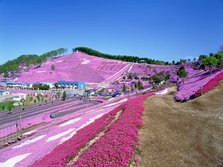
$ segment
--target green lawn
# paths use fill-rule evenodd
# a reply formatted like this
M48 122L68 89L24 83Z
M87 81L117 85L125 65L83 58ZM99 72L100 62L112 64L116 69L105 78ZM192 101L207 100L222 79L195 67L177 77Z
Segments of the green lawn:
M10 103L9 101L5 102L0 102L0 112L4 111L3 110L3 107L1 106L5 106L4 110L8 110L8 107ZM22 106L14 106L14 108L17 108Z

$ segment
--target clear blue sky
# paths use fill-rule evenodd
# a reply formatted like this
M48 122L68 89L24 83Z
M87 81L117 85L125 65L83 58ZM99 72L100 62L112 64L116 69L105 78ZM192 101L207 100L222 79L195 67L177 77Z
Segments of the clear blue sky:
M68 48L70 54L72 48L80 46L86 46L105 53L145 57L167 61L178 60L182 58L190 58L197 57L201 54L208 54L212 52L216 53L223 44L223 0L125 0L0 0L0 65L8 60L13 59L23 54L40 54L62 47Z

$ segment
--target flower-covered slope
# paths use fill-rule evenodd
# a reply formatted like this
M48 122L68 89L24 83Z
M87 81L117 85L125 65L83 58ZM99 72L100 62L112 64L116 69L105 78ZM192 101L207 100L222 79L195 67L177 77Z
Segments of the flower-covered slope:
M219 81L223 79L223 70L217 69L215 69L217 70L212 72L214 73L210 73L210 71L199 74L186 79L182 79L179 83L178 81L177 88L178 92L175 95L175 99L178 101L185 101L189 100L192 96L195 97L202 93L204 93L211 89L215 86L219 84Z
M124 68L130 63L113 60L109 60L92 56L86 55L80 52L76 53L75 53L48 60L39 67L34 69L31 69L26 72L22 73L21 76L16 79L16 81L23 82L56 82L59 80L75 81L79 81L94 82L94 83L101 82L117 73L119 71L123 68ZM53 65L55 66L55 70L52 70L51 67Z
M126 165L132 160L134 160L136 155L135 150L137 146L138 136L138 128L144 125L141 117L143 112L142 101L151 94L148 95L144 95L130 100L122 104L110 112L106 114L89 125L81 129L70 139L66 141L58 146L50 153L41 159L37 161L30 166L36 167L49 166L67 166L67 164L77 166L121 166ZM90 140L96 137L98 133L105 129L106 125L110 125L109 126L102 137L95 141L95 143L81 155L79 159L73 163L69 162L76 156L77 156L81 148L83 148L88 142ZM121 117L120 115L116 122L112 122L116 115L119 110L122 110ZM111 123L111 125L108 124Z

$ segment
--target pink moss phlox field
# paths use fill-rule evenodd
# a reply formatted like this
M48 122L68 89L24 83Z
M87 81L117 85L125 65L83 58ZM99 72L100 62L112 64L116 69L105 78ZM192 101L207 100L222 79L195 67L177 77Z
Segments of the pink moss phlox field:
M35 167L52 166L57 166L59 167L64 166L68 163L70 159L78 154L80 148L81 148L86 145L87 142L94 137L102 130L103 130L108 123L112 120L119 109L120 108L115 108L117 109L113 110L107 114L106 114L89 125L79 130L76 135L75 135L70 139L61 144L55 148L52 152L45 156L40 160L36 161L35 163L31 165L31 167Z
M222 70L220 70L220 71L216 69L211 75L210 72L206 72L198 75L196 75L187 79L181 80L182 81L178 82L177 87L178 92L175 95L175 99L178 101L186 101L190 99L190 98L196 94L198 94L195 92L197 92L203 87L211 80L221 73L222 73Z
M55 59L51 59L46 61L47 62L42 63L40 67L34 69L30 69L25 73L23 73L15 80L21 82L57 82L58 80L77 81L84 81L88 83L96 83L101 82L110 77L114 79L121 74L115 76L115 78L111 77L123 68L125 67L130 63L114 60L110 60L97 57L91 56L79 52L62 56ZM51 66L53 63L55 66L55 70L51 71Z
M121 145L114 148L105 146L104 149L105 151L106 149L112 153L110 156L114 156L113 160L119 160L119 162L115 164L123 164L131 159L135 155L133 145L134 147L138 140L137 133L139 127L143 126L143 122L141 120L141 115L143 111L142 102L148 95L144 95L134 99L130 100L127 104L126 102L99 118L89 125L77 131L77 133L70 139L59 145L50 153L32 164L31 167L54 166L66 166L69 161L72 157L76 156L81 148L86 145L89 140L92 139L110 123L114 118L117 112L124 108L123 114L120 117L117 122L112 124L104 136L109 136L109 131L112 131L112 136L110 136L110 142L115 144L119 142ZM118 151L120 153L125 153L124 155L117 157L115 157L119 154L115 154L114 151ZM126 162L122 162L122 156ZM109 138L102 138L102 140L106 140ZM125 140L127 144L122 144ZM94 148L95 143L90 149ZM119 134L115 136L114 132ZM136 106L134 104L142 104ZM123 127L119 126L123 123ZM110 165L114 163L113 161L110 164ZM80 159L82 160L84 155ZM90 160L89 163L93 163ZM100 139L96 142L101 141ZM93 156L95 157L96 152ZM103 162L101 165L103 166ZM75 162L78 163L79 161Z
M204 94L205 93L208 92L210 90L211 90L216 86L220 84L221 83L219 81L223 80L223 72L222 72L216 76L212 79L206 84L204 85L202 90ZM194 96L196 97L200 95L201 95L201 90L198 90L195 94Z
M138 135L139 128L143 126L142 117L143 111L144 109L142 105L143 100L147 97L154 94L148 94L150 95L145 95L129 100L121 105L119 108L123 110L121 115L116 122L111 125L107 130L103 136L99 139L87 150L83 154L74 164L75 167L84 166L98 166L111 167L123 166L128 165L130 161L135 159L136 155L135 150L136 146L138 149L137 143L139 140Z

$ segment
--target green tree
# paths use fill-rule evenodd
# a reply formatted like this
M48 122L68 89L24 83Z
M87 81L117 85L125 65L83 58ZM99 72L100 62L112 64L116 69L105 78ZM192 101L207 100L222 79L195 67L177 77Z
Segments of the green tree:
M164 80L166 81L170 79L170 73L168 72L166 72Z
M184 66L181 66L177 71L177 75L181 78L183 78L187 77L187 73Z
M62 98L64 102L66 99L66 92L64 90Z
M128 79L132 79L133 77L132 78L132 74L131 72L128 76Z
M219 67L223 66L223 52L219 52L214 55L214 56L217 60L218 58L218 62L219 61L217 66Z
M140 90L144 89L143 86L142 82L138 81L138 90Z
M211 57L215 55L212 53L209 54L210 58Z
M201 63L198 61L192 63L192 68L195 70L199 70L201 66Z
M135 85L135 90L138 86L136 82L135 81L134 87Z
M219 60L214 57L207 57L203 59L202 62L204 66L208 68L211 72L212 73L213 68L217 67L217 66L219 62Z
M127 91L126 90L126 86L127 85L123 84L122 89L123 92Z
M40 94L39 94L38 93L37 97L39 103L42 95Z
M4 77L5 79L8 78L8 72L6 70L4 73Z
M2 105L2 109L4 112L5 108L5 105Z
M14 71L11 71L11 75L14 76L15 76L15 75Z
M7 110L11 111L13 107L13 103L9 102L8 107L7 105Z
M51 70L55 70L55 65L53 63L51 66Z
M165 65L166 63L167 62L157 60L153 60L148 58L141 58L134 56L119 55L115 55L105 54L89 48L85 47L79 47L72 49L73 53L76 51L79 51L85 53L89 55L93 55L93 56L105 58L109 59L113 59L118 60L132 62L140 62L138 61L143 60L148 64L154 64Z
M152 80L157 84L159 84L162 80L158 74L156 74L152 76Z
M58 89L58 83L54 83L55 88Z
M25 100L23 97L20 101L20 103L21 101L24 107Z
M202 60L207 57L209 56L205 55L200 55L198 60Z
M58 98L60 98L61 92L58 91L56 94L57 94Z

